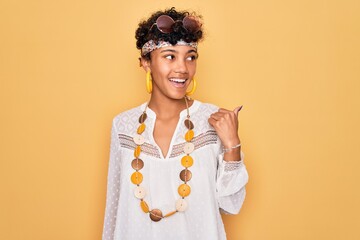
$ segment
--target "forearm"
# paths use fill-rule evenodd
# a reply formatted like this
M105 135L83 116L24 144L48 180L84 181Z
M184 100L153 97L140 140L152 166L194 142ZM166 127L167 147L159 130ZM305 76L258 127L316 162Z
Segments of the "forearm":
M245 198L246 191L245 190L245 186L248 181L248 174L245 166L243 162L244 160L244 153L240 152L241 156L237 159L241 159L241 161L236 160L234 161L225 161L223 158L224 154L219 154L219 164L217 180L217 187L219 207L228 213L233 214L237 214L240 210Z
M223 156L224 161L241 161L241 147L240 139L238 139L233 141L232 141L228 143L227 142L225 146L224 144L224 150L225 148L224 154L224 158ZM237 145L239 145L240 143L240 146Z

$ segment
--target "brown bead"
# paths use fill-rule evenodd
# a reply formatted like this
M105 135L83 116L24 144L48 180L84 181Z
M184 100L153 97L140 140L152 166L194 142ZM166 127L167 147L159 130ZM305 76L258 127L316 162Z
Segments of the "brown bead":
M185 182L189 181L191 179L192 175L191 171L187 169L185 169L181 171L180 174L180 179Z
M152 221L156 222L160 221L163 217L162 212L158 209L154 209L150 211L150 214L149 214Z
M134 159L131 164L131 165L134 170L139 170L143 168L144 164L144 163L141 159L137 158L139 159Z
M190 119L186 119L184 122L184 123L187 128L187 129L192 130L194 127L194 125Z
M144 122L147 118L147 114L144 112L139 118L139 122L140 124Z

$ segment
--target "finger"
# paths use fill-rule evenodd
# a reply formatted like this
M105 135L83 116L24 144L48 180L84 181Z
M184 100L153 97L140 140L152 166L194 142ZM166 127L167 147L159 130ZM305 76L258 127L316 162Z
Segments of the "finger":
M228 110L223 108L219 108L218 112L224 113L231 112Z
M237 115L235 116L238 116L238 114L242 108L244 106L242 105L237 107L232 111Z
M218 113L220 114L224 114L222 115L226 118L229 117L234 118L232 117L237 117L237 112L236 114L234 110L232 111L226 109L220 108Z
M219 121L222 117L218 115L213 114L209 117L212 119L216 121Z
M215 126L216 120L212 118L209 118L208 120L209 124L213 127Z
M218 121L222 118L224 117L225 113L216 112L216 113L211 114L210 117Z

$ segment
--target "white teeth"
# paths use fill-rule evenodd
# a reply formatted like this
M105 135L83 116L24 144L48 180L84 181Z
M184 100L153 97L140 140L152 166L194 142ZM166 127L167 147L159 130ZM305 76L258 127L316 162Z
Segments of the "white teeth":
M170 81L181 83L183 83L187 80L185 79L183 79L171 78Z

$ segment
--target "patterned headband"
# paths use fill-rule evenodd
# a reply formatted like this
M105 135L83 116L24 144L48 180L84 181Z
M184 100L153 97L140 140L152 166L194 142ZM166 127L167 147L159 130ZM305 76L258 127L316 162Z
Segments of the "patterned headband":
M154 40L150 40L144 44L141 51L141 55L144 56L150 52L151 52L156 49L163 48L161 47L173 46L170 42L164 41L159 40L156 45L156 43ZM189 46L195 48L196 50L198 45L197 42L192 42L188 43L182 40L180 40L174 45L179 46L177 45L184 46Z

